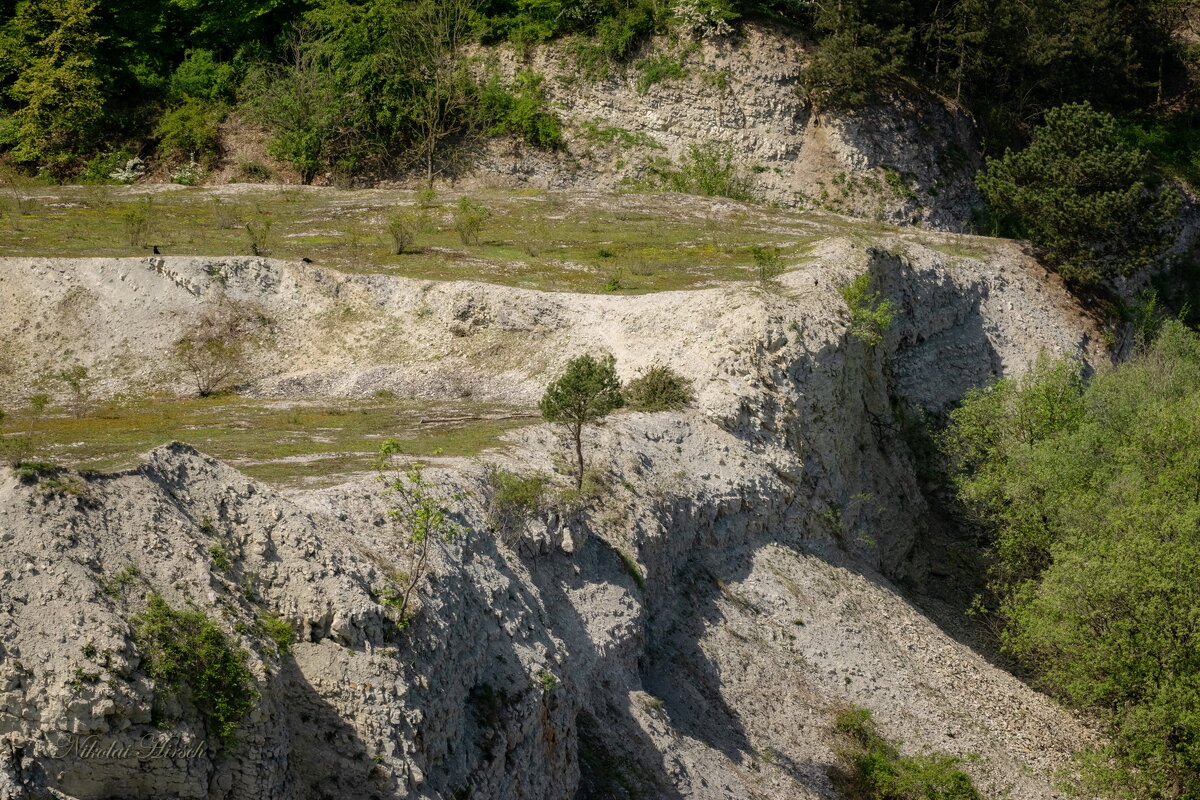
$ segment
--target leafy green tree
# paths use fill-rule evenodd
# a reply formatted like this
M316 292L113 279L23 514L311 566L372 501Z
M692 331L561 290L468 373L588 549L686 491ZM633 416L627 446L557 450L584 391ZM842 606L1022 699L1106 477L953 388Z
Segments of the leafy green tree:
M287 44L287 58L283 63L263 66L248 76L246 89L249 107L258 119L275 132L269 148L272 156L289 163L297 170L303 183L309 184L331 157L334 145L345 128L348 117L344 94L339 90L334 69L335 52L310 29L301 28L291 34Z
M173 163L186 163L192 159L208 169L214 168L219 152L219 125L225 119L226 109L222 104L198 98L187 98L178 106L167 111L159 121L153 133L159 140L159 151Z
M610 354L598 359L586 355L571 359L560 376L550 383L540 403L540 411L547 421L565 425L573 442L576 458L576 486L581 490L584 476L584 460L582 446L582 436L585 425L598 423L603 417L623 406L625 402L615 370L615 358Z
M20 8L13 25L32 41L28 48L28 60L10 89L10 95L21 105L14 114L17 143L12 156L19 162L43 167L56 176L68 175L79 157L91 149L100 137L105 111L105 82L96 54L104 39L96 30L97 3L93 0L32 0Z
M1004 626L1002 644L1032 669L1042 684L1073 705L1106 721L1112 743L1087 757L1082 777L1085 791L1157 800L1200 799L1200 648L1196 648L1200 584L1195 568L1200 546L1200 335L1171 320L1144 353L1084 383L1074 362L1043 360L1028 377L972 393L953 415L943 443L956 464L959 495L994 535L991 584Z
M1149 264L1173 239L1180 199L1175 191L1153 186L1148 154L1123 143L1114 117L1084 104L1065 105L1047 113L1045 124L1036 129L1031 146L1018 152L1007 151L1001 159L990 159L976 182L996 215L1000 231L1029 239L1044 249L1047 259L1068 281L1082 285L1096 284L1112 276L1130 273Z

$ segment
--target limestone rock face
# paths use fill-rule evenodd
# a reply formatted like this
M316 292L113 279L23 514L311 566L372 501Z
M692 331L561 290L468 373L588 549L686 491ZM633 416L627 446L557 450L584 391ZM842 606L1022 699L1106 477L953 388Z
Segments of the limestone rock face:
M180 444L155 449L134 471L80 478L84 490L68 494L0 471L0 798L320 798L832 798L833 716L847 702L867 707L906 750L980 755L968 765L988 797L1053 798L1053 774L1091 734L1080 723L950 634L897 590L954 570L955 553L932 546L937 520L924 496L904 415L940 412L990 375L1020 373L1043 351L1102 360L1094 331L1058 282L1015 250L999 249L983 260L952 256L901 238L886 247L830 239L771 290L741 285L634 297L551 294L494 286L341 275L305 265L258 259L9 260L2 274L30 320L44 311L40 336L74 333L76 353L143 364L155 362L176 324L214 292L207 267L218 264L229 295L259 303L280 328L273 372L252 388L261 394L354 394L390 387L402 396L438 396L467 365L480 391L530 403L564 359L579 352L611 350L625 378L652 363L667 363L696 382L698 402L686 412L620 414L587 434L588 460L603 471L605 488L587 510L560 502L507 531L492 529L484 469L473 461L439 460L426 474L450 498L464 534L434 545L431 573L418 584L415 619L402 627L388 591L413 552L371 477L326 490L280 493ZM248 651L260 698L231 747L220 747L187 695L169 696L147 676L132 624L148 591L207 613ZM838 286L869 270L901 313L878 347L854 337ZM541 426L519 429L492 459L517 472L547 471L562 446L558 431ZM69 748L91 736L105 747L133 747L165 737L197 753L173 758L85 757ZM338 347L320 339L317 318L335 301L358 308ZM279 653L261 630L261 613L279 614L298 632L289 653ZM406 345L385 351L343 344L400 328ZM32 334L0 310L0 322L16 337ZM66 296L81 300L62 322Z
M653 181L655 169L683 165L691 146L726 148L763 200L789 207L818 208L900 224L920 224L942 230L964 231L980 201L973 179L980 165L974 124L966 113L946 101L916 92L890 97L864 110L849 112L818 110L805 98L800 79L808 58L801 40L751 24L738 37L721 37L694 44L654 40L626 66L614 65L604 79L583 79L569 45L536 48L522 60L499 47L481 54L481 61L509 77L524 69L546 77L542 85L552 109L564 122L565 151L552 154L508 140L493 142L474 173L478 181L545 188L610 188ZM666 57L679 63L686 75L645 86L639 60Z

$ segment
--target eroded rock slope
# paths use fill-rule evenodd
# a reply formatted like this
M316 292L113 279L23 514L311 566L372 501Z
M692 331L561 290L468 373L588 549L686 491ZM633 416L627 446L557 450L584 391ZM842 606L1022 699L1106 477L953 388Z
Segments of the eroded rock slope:
M486 472L480 463L444 460L427 473L453 501L463 535L438 545L413 624L400 628L387 592L409 552L372 477L327 490L281 494L179 444L156 449L135 471L86 477L75 495L0 476L0 796L233 798L609 798L834 798L832 716L848 702L867 707L906 750L980 755L968 765L988 797L1054 798L1053 774L1090 735L1079 722L941 629L894 588L952 568L952 554L929 546L934 519L922 491L905 422L922 409L938 412L992 374L1020 373L1042 350L1101 359L1090 325L1057 282L1018 253L1000 249L987 262L953 257L900 240L884 245L831 239L773 289L737 285L636 297L545 294L480 284L433 284L380 276L344 276L306 265L255 259L139 259L8 263L6 291L31 312L13 336L50 335L59 315L74 314L72 346L80 357L126 366L121 382L142 379L182 320L218 291L259 304L275 319L279 338L258 393L356 394L386 387L403 396L438 396L464 390L530 403L564 359L582 351L612 350L625 377L652 363L667 363L697 381L698 402L685 413L622 413L588 436L588 457L606 487L588 508L557 501L507 531L489 523ZM82 759L60 752L70 733L131 744L158 733L153 687L132 637L131 619L149 590L205 611L248 647L261 699L240 728L237 747L218 748L185 696L168 709L173 737L200 746L200 756L170 760ZM867 269L903 313L878 348L854 338L838 287ZM517 430L491 459L517 472L549 471L563 443L548 426ZM277 654L256 623L262 610L280 614L299 632L289 654Z

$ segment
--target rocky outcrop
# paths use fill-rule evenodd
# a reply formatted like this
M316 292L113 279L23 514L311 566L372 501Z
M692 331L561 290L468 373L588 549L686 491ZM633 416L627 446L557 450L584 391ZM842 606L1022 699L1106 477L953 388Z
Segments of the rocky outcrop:
M612 66L604 79L583 79L569 44L538 48L521 59L503 49L488 50L480 60L509 77L523 69L547 77L544 86L552 108L565 121L565 151L552 154L511 141L494 141L475 170L477 181L549 188L615 188L627 184L654 184L654 173L684 165L691 147L727 148L734 165L753 182L753 192L763 200L787 207L823 209L900 224L919 224L942 230L966 230L980 201L973 178L980 165L974 125L968 114L946 101L913 89L857 112L821 111L806 100L799 80L807 58L803 41L750 24L740 34L692 44L664 39L653 40L628 64ZM683 75L645 86L641 61L661 57L677 63Z
M412 551L375 479L285 496L183 446L159 448L135 471L67 480L0 478L0 783L6 800L50 789L80 798L532 797L832 798L833 716L846 702L866 706L907 750L980 755L967 766L990 797L1051 798L1054 771L1091 735L1079 722L947 633L894 588L954 569L953 553L930 546L931 514L902 420L919 408L936 413L993 373L1019 373L1043 350L1102 359L1091 326L1056 280L1014 251L1000 249L983 261L954 257L901 238L881 243L832 239L772 288L736 286L634 297L549 294L478 284L436 284L377 276L347 276L278 261L190 259L27 262L29 315L84 286L86 319L129 318L123 351L149 361L177 322L216 288L204 278L218 265L229 295L260 304L278 323L278 372L256 385L261 393L344 389L368 373L409 395L431 390L439 347L517 400L529 400L563 359L580 351L612 350L625 374L650 363L668 363L696 381L699 401L686 413L623 413L588 434L588 457L604 486L589 503L573 500L555 475L543 509L503 532L490 521L487 473L478 463L444 460L427 469L465 532L436 546L412 625L400 626L389 594ZM205 611L248 651L261 699L239 729L237 746L219 747L186 695L169 701L146 673L130 623L148 590ZM867 269L903 313L878 347L855 338L838 287ZM338 302L359 310L337 334L350 342L403 322L407 339L428 355L393 349L390 363L366 350L313 343L321 313ZM491 459L516 472L548 472L562 443L550 427L521 428ZM87 737L117 748L164 736L196 753L168 759L98 758L62 750ZM292 622L299 640L279 654L257 624L265 610ZM511 342L518 356L495 356L495 341ZM104 343L83 338L78 350L88 354Z

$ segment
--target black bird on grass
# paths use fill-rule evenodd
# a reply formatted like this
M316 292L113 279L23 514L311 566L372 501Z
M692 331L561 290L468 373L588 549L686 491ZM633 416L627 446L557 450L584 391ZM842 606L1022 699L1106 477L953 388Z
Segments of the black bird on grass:
M153 247L152 245L152 253L155 255L159 255L161 254L158 246L154 245Z
M309 264L313 263L312 259L307 257L302 257L301 260L304 263Z

